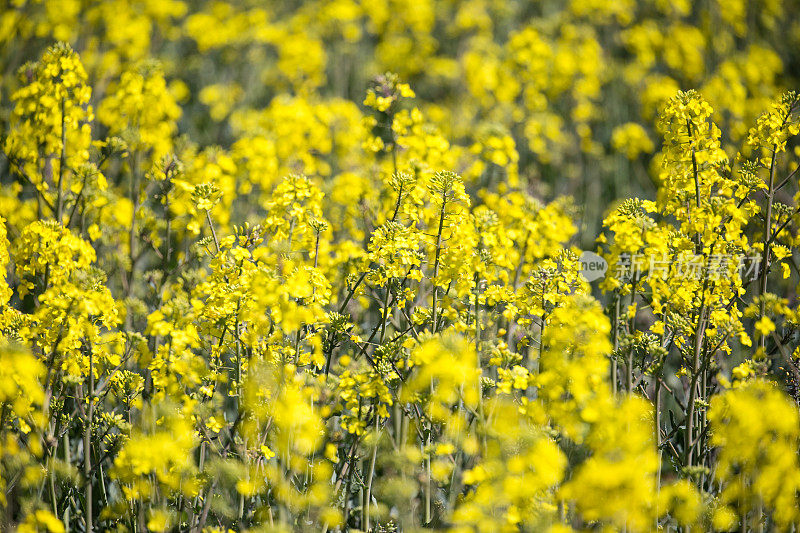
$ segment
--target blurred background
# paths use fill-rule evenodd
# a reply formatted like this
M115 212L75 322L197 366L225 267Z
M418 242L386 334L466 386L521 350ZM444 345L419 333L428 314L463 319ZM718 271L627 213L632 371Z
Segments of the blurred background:
M236 140L249 135L270 140L275 162L266 172L298 171L326 179L346 170L347 132L361 122L365 90L375 76L391 70L414 89L417 105L445 140L480 156L481 168L460 169L474 188L503 180L546 200L571 194L580 214L579 246L592 247L604 213L618 198L655 196L660 133L655 126L660 105L679 89L697 88L712 106L729 154L735 153L760 112L785 89L797 87L800 64L800 0L642 0L494 1L372 0L278 1L82 0L3 1L0 10L0 133L8 130L11 93L20 86L19 69L56 41L69 42L80 54L92 84L95 109L124 70L151 68L154 57L167 77L169 90L183 108L177 129L202 147L230 149ZM3 181L8 180L7 162L0 156Z

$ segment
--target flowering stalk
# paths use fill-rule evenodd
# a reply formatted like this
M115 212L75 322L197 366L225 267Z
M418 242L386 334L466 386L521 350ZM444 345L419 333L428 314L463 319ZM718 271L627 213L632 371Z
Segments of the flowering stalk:
M94 415L94 391L95 387L94 378L94 367L93 362L94 350L91 344L88 344L88 386L85 399L86 401L86 413L84 421L85 426L84 431L84 461L85 493L85 509L84 516L87 532L93 532L93 475L91 454L92 456L92 427Z
M57 190L56 211L57 220L60 224L63 223L64 178L65 174L66 158L66 113L65 109L66 103L66 97L61 98L61 144Z

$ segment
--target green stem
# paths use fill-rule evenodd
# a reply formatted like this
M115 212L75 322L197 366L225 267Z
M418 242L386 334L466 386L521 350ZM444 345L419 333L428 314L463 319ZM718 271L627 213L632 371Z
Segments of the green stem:
M768 265L770 260L770 237L772 221L772 214L774 195L775 162L776 158L776 147L773 146L770 168L769 182L769 186L766 193L767 201L765 219L762 256L760 268L760 282L759 293L761 297L760 308L760 317L765 316L766 306L765 296L767 289L767 278L769 269ZM759 339L759 347L764 348L766 344L766 336L760 334Z
M63 217L64 189L63 184L64 172L64 168L66 164L66 143L65 104L66 98L62 98L61 103L61 144L57 191L56 214L58 223L63 224L62 215Z
M93 532L93 495L92 478L91 455L91 431L94 409L94 400L93 396L95 385L94 386L93 363L93 348L89 344L89 383L86 398L88 402L84 433L84 474L86 479L85 508L86 532Z
M220 251L220 247L213 222L209 210L206 210L206 218L212 233L212 237L215 245L216 251L218 254Z
M617 292L615 296L615 306L612 325L613 349L614 349L611 362L611 381L613 394L616 395L618 391L617 381L618 365L616 354L619 347L619 340L618 323L620 311L620 296Z
M447 202L447 195L446 191L442 193L442 204L440 212L437 234L433 274L432 279L433 290L432 299L432 333L436 334L437 326L437 305L438 287L437 285L442 245L442 235L444 226Z
M373 447L370 463L369 472L367 479L366 494L364 506L365 508L365 523L364 531L369 531L370 527L371 493L375 469L379 437L380 437L379 426L380 417L378 414L378 408L377 401L376 399L375 412L375 441Z

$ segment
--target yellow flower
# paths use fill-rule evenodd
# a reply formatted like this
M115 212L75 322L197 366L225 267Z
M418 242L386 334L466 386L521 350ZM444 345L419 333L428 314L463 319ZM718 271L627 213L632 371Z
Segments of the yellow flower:
M218 420L214 416L210 416L206 422L206 427L214 433L219 433L223 426L223 424Z
M767 316L763 316L758 320L756 321L754 327L762 336L766 336L775 330L775 325L771 319Z
M268 446L264 445L263 444L260 448L261 453L262 453L267 460L272 459L275 455L275 454Z

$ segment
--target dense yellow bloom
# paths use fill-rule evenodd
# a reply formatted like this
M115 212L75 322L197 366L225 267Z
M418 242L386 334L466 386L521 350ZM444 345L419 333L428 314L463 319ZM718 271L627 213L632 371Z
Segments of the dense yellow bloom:
M91 138L91 127L88 122L94 118L92 108L89 104L92 92L87 82L87 75L77 53L63 42L49 48L38 63L27 64L20 69L19 75L24 85L12 94L12 100L15 104L11 122L13 129L3 142L3 149L14 163L19 172L25 176L49 202L55 216L61 216L65 192L71 188L77 170L88 161Z
M417 279L421 274L419 269L423 256L420 250L420 237L412 228L408 228L397 222L388 222L382 226L376 229L370 240L370 259L375 265L370 274L370 282L379 286L385 285L388 279L409 276Z
M0 529L27 531L416 531L602 531L791 529L797 522L798 416L800 373L796 300L798 229L797 139L800 102L792 87L800 21L795 0L713 2L571 0L563 3L318 0L297 3L160 0L12 0L0 13L1 65L0 105Z
M800 468L796 451L800 437L800 422L795 404L791 403L770 383L757 379L739 388L732 389L712 399L708 418L714 426L711 444L719 448L719 477L724 487L721 497L724 503L736 510L740 518L760 504L770 514L777 527L788 527L799 520L797 509L798 475ZM770 417L762 416L768 412Z
M125 498L129 500L145 500L158 497L159 491L168 495L180 491L192 497L196 492L196 486L193 480L194 466L191 460L191 450L195 447L196 436L186 418L178 413L165 413L157 420L151 421L155 427L152 431L133 434L123 446L116 458L110 475L120 481Z
M653 151L654 145L641 125L634 123L627 123L614 129L611 140L612 145L614 149L626 155L627 159L634 159L643 153L647 154Z
M14 246L15 253L13 257L16 265L18 278L25 281L19 292L23 297L35 288L34 280L39 277L46 277L50 286L58 286L66 282L75 271L88 268L96 257L95 251L90 244L73 234L70 230L51 221L41 222L37 221L27 226Z
M173 137L177 129L175 122L180 116L181 111L167 87L163 74L157 65L145 64L137 70L123 72L118 83L112 87L109 96L105 98L98 108L98 119L109 128L110 133L119 136L125 140L131 150L150 152L153 160L157 160L171 150Z

